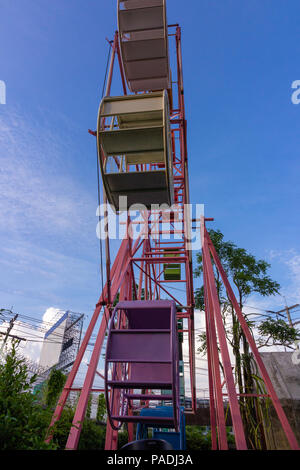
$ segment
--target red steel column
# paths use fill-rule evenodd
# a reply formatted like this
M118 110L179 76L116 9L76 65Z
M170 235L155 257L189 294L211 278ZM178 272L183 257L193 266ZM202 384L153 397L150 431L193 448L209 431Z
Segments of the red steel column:
M299 446L293 431L288 421L277 395L271 381L265 366L262 360L252 335L234 294L218 256L205 227L205 236L209 244L209 248L215 263L219 271L226 289L242 328L258 366L262 377L265 383L268 393L271 398L281 424L292 450L300 450Z
M214 319L217 327L218 337L226 383L229 399L232 420L237 450L246 450L247 446L240 411L232 370L225 332L221 313L212 264L208 247L208 240L206 236L204 218L202 216L201 225L203 236L202 235L203 247L203 265L205 265L207 270L207 276L208 288L212 301Z
M77 447L88 402L90 392L94 379L105 334L107 327L106 317L103 317L94 347L84 384L81 392L68 439L66 449L75 450ZM112 283L111 296L113 302L121 285L124 280L125 274L130 265L131 260L129 252L129 240L124 240L126 243L126 251L122 250L117 258L115 259L122 263L120 271L114 279ZM136 242L135 247L138 245L139 239Z
M94 329L100 313L102 306L102 302L105 301L107 293L107 285L105 285L102 293L99 299L95 310L85 335L74 363L71 370L69 374L65 385L60 397L49 427L47 436L46 441L48 444L51 441L52 437L51 429L53 426L60 418L74 381L88 344L91 336ZM114 276L120 264L120 262L125 253L128 242L127 240L123 240L119 252L121 256L116 258L112 267L111 276ZM103 319L106 313L103 313ZM105 321L107 322L109 317Z
M206 263L206 251L204 246L202 247L203 253L202 257L203 263L204 293L205 297L205 312L206 316L207 346L210 348L209 355L211 361L208 366L212 379L213 389L210 388L210 397L214 391L216 407L216 412L219 450L227 450L228 448L225 420L223 399L221 382L220 371L218 346L215 326L215 322L213 314L213 307L210 289ZM212 408L210 408L211 414L212 412Z

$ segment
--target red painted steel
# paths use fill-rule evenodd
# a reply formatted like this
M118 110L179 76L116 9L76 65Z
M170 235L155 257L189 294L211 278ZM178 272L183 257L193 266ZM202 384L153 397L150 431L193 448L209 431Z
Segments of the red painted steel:
M190 384L192 396L193 411L196 407L195 368L194 363L194 299L192 289L192 271L191 256L187 249L187 241L184 234L184 230L171 229L171 234L179 233L181 237L177 242L161 240L159 239L166 231L161 228L161 214L160 219L153 234L154 238L153 243L146 239L138 245L138 249L142 249L142 256L136 256L135 251L130 253L130 241L123 241L112 269L107 276L109 282L100 298L73 368L69 376L51 423L51 426L59 419L93 330L98 319L102 304L110 300L105 309L105 314L102 319L84 383L78 403L67 444L67 449L76 449L79 441L81 426L86 410L89 394L92 388L100 353L111 312L110 305L120 288L123 296L125 291L129 292L133 290L137 298L141 298L144 290L144 299L151 299L160 298L161 293L176 301L177 305L186 304L184 315L179 312L178 318L186 318L188 322L188 332L190 366ZM178 86L182 88L178 91L179 103L176 122L179 128L171 131L179 134L180 142L180 158L174 159L174 172L181 175L180 181L174 183L178 201L178 210L183 213L183 204L189 202L188 193L186 142L186 131L182 81L182 69L181 60L178 60ZM183 265L185 274L183 282L186 286L186 301L180 302L165 288L160 283L160 277L163 273L157 270L160 264L170 264L174 261ZM118 39L118 33L116 33L112 46L112 51L106 91L106 95L109 95L112 81L115 57L118 57L124 95L126 93L125 80L120 55ZM117 444L116 432L110 428L108 422L106 441L106 449L115 449ZM174 254L180 253L180 258L160 258L162 247L171 243L174 248ZM181 34L179 26L176 31L176 49L178 55L181 48ZM139 284L136 290L133 270L138 268L139 274ZM173 147L173 153L174 157L177 151ZM186 224L184 216L182 224ZM171 109L171 115L175 113ZM117 402L113 406L117 407Z
M228 395L229 399L232 419L234 429L237 448L242 449L246 449L246 445L238 403L237 395L232 374L231 365L226 342L223 322L217 295L216 284L213 272L211 257L212 257L227 291L228 296L235 310L236 314L260 371L261 376L264 381L268 394L263 396L270 397L290 446L294 450L300 450L299 446L293 431L288 421L260 355L252 335L231 287L224 269L221 263L205 226L205 220L202 218L201 226L202 232L201 236L202 240L203 262L204 266L209 266L210 274L205 281L205 289L212 291L215 299L214 305L206 304L206 309L213 310L217 326L219 343L227 388L227 393L221 393L224 395ZM262 396L258 394L242 394L242 396ZM222 384L219 389L222 390Z
M230 408L237 450L246 450L247 446L239 406L234 380L225 332L220 307L213 269L205 235L202 238L202 242L203 264L205 272L205 284L208 294L209 301L208 304L209 314L213 317L211 318L212 332L215 324L217 331L219 344L224 372L225 379L229 396ZM222 387L220 381L216 386L219 393L222 393ZM204 217L202 223L202 233L204 229ZM222 398L222 408L223 410L223 396ZM220 443L220 448L224 444Z
M214 396L214 402L217 409L213 412L211 403L210 413L216 418L219 446L220 450L227 450L228 448L223 400L221 386L221 382L219 362L219 357L217 339L214 319L212 315L212 305L211 294L208 288L209 284L207 281L207 272L206 264L204 263L205 306L207 341L210 362L208 366L211 376L212 381L210 383L211 388L210 391L211 396Z
M78 354L59 400L50 425L47 442L52 438L52 427L60 418L70 392L76 389L72 386L103 307L103 314L100 324L68 439L66 448L72 450L77 448L90 393L103 387L93 388L95 374L100 375L97 370L100 355L112 312L112 304L119 294L119 301L137 299L154 300L166 297L175 301L181 311L177 311L177 319L184 319L187 325L183 329L188 332L189 380L192 402L192 412L196 411L195 351L194 326L194 305L192 255L188 247L188 235L193 221L185 211L185 204L189 204L189 190L187 140L187 125L185 114L181 43L181 28L177 25L171 25L168 29L176 27L175 33L168 34L175 41L176 59L176 69L173 74L173 90L177 95L177 103L173 104L170 109L174 182L174 196L177 206L177 215L182 217L182 227L179 231L171 220L171 235L178 235L178 240L165 240L161 237L168 232L162 226L162 215L157 211L142 214L145 222L145 234L150 229L151 215L156 217L156 224L150 238L143 238L143 232L133 246L130 239L123 239L111 268L109 240L106 240L106 282L79 350ZM212 441L212 449L228 449L225 421L222 382L219 362L221 358L224 371L224 383L226 384L237 448L246 449L246 443L234 381L215 283L211 257L217 266L244 332L260 369L261 373L282 425L292 448L298 450L298 445L278 399L230 285L206 230L204 221L214 219L202 219L202 240L207 351ZM185 285L184 299L180 301L162 284L169 282L162 279L164 269L161 264L180 263L182 274L181 282ZM118 62L123 94L127 95L126 82L119 43L118 31L110 43L112 51L105 97L110 94L116 57ZM105 449L116 450L118 443L118 431L112 428L108 420L107 427ZM121 397L120 392L110 393L109 401L113 416L117 416ZM152 397L151 385L138 396L147 405ZM180 257L163 257L165 247L171 247L170 254L179 254ZM134 440L133 423L128 422L129 439ZM134 412L129 399L128 420L133 421L130 417ZM128 217L127 230L137 222ZM145 171L145 165L137 165L137 171ZM218 346L220 347L221 357L219 355ZM133 389L127 393L132 395Z

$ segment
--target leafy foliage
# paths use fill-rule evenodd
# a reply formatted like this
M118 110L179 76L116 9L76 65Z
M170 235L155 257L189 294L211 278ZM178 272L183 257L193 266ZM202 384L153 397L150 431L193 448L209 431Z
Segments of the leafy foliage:
M218 229L217 231L210 229L209 234L212 241L228 277L237 288L240 307L242 308L246 298L251 294L258 293L263 296L268 296L273 295L279 292L280 285L267 274L270 264L263 260L258 260L244 249L237 247L233 242L224 240L224 236ZM214 266L215 274L215 278L225 325L227 324L226 329L227 337L233 348L236 356L240 356L240 343L243 338L243 334L235 315L233 308L221 281L217 270ZM262 322L261 326L258 330L263 337L269 336L282 344L291 343L295 341L295 334L285 322L279 321L275 327L275 321L271 319L270 321ZM196 307L203 310L205 308L204 301L204 285L195 291L195 297ZM202 254L198 252L197 257L198 265L195 271L195 276L199 276L203 273ZM199 337L201 345L197 352L205 353L206 349L206 336L204 332ZM254 327L255 323L244 316L250 329ZM260 338L259 345L265 344L264 338Z
M209 450L211 449L211 436L210 432L206 432L204 427L198 426L186 426L186 446L188 451Z
M93 398L92 392L89 396L88 401L86 413L86 417L91 418L92 404L92 396Z
M207 427L199 426L194 426L186 425L186 446L188 451L211 450L211 431ZM227 438L229 447L234 447L234 438L231 432L231 428L227 426L226 432L227 430Z
M48 445L44 441L53 412L53 406L56 402L64 383L65 378L58 370L52 373L46 388L48 395L48 407L41 403L39 394L33 394L32 389L36 380L36 376L29 377L28 371L24 359L19 359L17 355L17 342L13 342L10 351L6 352L4 359L0 366L0 450L25 450L64 449L71 426L75 410L70 406L65 407L60 420L54 427L53 441ZM86 418L83 425L78 448L82 450L95 449L104 449L106 427Z
M105 446L106 426L98 425L94 420L86 419L83 424L80 438L78 448L78 450L103 450Z
M224 236L220 230L215 231L211 229L209 235L228 278L235 287L240 308L242 309L245 301L249 295L256 293L264 297L279 293L280 285L267 274L270 264L263 260L257 259L245 249L237 247L233 242L224 240ZM251 394L256 387L257 378L253 372L255 365L247 340L238 320L232 304L223 285L219 272L213 262L214 275L227 339L232 348L235 359L235 372L236 380L240 394ZM240 398L241 412L248 442L253 448L261 448L262 432L261 417L266 415L267 409L267 404L263 405L256 399ZM279 322L271 319L260 324L258 330L260 334L259 345L269 345L270 338L275 344L286 344L295 340L295 334L285 322ZM203 310L205 306L204 285L195 291L196 307ZM197 351L203 354L207 350L206 334L202 333L199 337L201 345ZM203 271L202 254L198 252L197 257L198 265L194 275L201 276ZM245 314L243 315L251 332L256 324Z
M267 340L260 339L260 346L266 346L269 344L269 340L272 340L272 344L283 345L289 347L296 342L299 337L299 332L294 328L288 325L285 321L281 319L277 319L269 318L259 324L258 329L259 333Z
M35 396L31 394L31 389L36 379L36 376L29 378L27 368L23 360L18 359L16 351L17 342L13 342L11 350L6 355L4 364L0 364L0 450L28 450L53 448L53 445L46 445L43 438L46 423L50 417L38 404Z
M106 413L106 402L105 397L103 393L100 393L98 397L98 402L96 419L99 421L103 421Z
M55 406L66 381L66 377L60 370L54 369L52 369L47 383L46 392L46 405L50 407L54 407Z
M206 334L207 333L203 332L199 335L198 335L200 343L200 347L198 349L198 353L202 354L200 355L205 355L207 350L207 339Z
M244 249L237 247L233 242L224 240L224 236L219 229L218 231L211 229L208 231L210 237L228 277L230 278L237 288L240 302L245 300L251 293L257 293L263 296L273 295L279 293L280 285L275 281L271 279L267 272L271 265L263 260L258 260ZM222 287L219 276L215 269L216 282L221 300L225 301L226 295ZM198 277L203 273L202 254L198 252L197 257L198 265L195 271L195 276ZM201 301L203 297L203 287L196 291L196 305L198 309L202 307Z

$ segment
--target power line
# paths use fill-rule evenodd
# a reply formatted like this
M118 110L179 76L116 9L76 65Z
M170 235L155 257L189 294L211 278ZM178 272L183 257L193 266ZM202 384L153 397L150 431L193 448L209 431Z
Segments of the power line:
M24 331L24 327L27 330L33 330L36 332L41 332L41 333L49 331L50 330L46 326L42 328L38 325L36 326L26 322L16 322L16 326L19 330L23 332L23 333L28 331ZM54 339L62 338L63 334L58 331L54 330L52 334L56 338ZM25 315L19 314L18 313L18 317L25 318L29 320L33 318ZM96 338L96 334L92 334L94 335L91 335L91 339L93 342ZM33 320L38 322L45 323L43 320L33 319ZM45 322L48 323L52 328L55 324L55 323ZM31 336L35 337L39 337L39 336L31 334ZM6 322L9 319L5 319ZM73 313L75 312L70 312Z
M295 304L289 307L286 304L285 308L280 310L276 312L272 311L270 311L268 312L284 317L286 316L281 313L285 312L288 319L288 321L291 327L295 326L293 324L293 322L290 314L290 310L296 309L295 308L300 306L300 304Z
M2 344L1 351L2 351L7 340L9 336L9 334L12 329L14 325L15 320L18 318L18 314L15 314L13 318L10 320L9 324L4 340Z

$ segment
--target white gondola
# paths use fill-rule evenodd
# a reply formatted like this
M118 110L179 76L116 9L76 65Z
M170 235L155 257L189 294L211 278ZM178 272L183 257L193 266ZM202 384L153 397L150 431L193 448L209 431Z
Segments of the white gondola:
M127 209L133 204L142 204L149 208L154 204L173 204L173 176L171 142L168 97L166 90L162 91L137 95L131 95L116 97L105 97L102 101L99 108L97 130L97 137L98 153L103 182L108 202L117 210L119 210L119 196L127 196Z
M121 51L125 74L129 88L132 92L147 91L151 91L171 88L171 79L169 63L168 42L168 34L166 16L166 9L165 0L118 0L118 26L119 30Z

